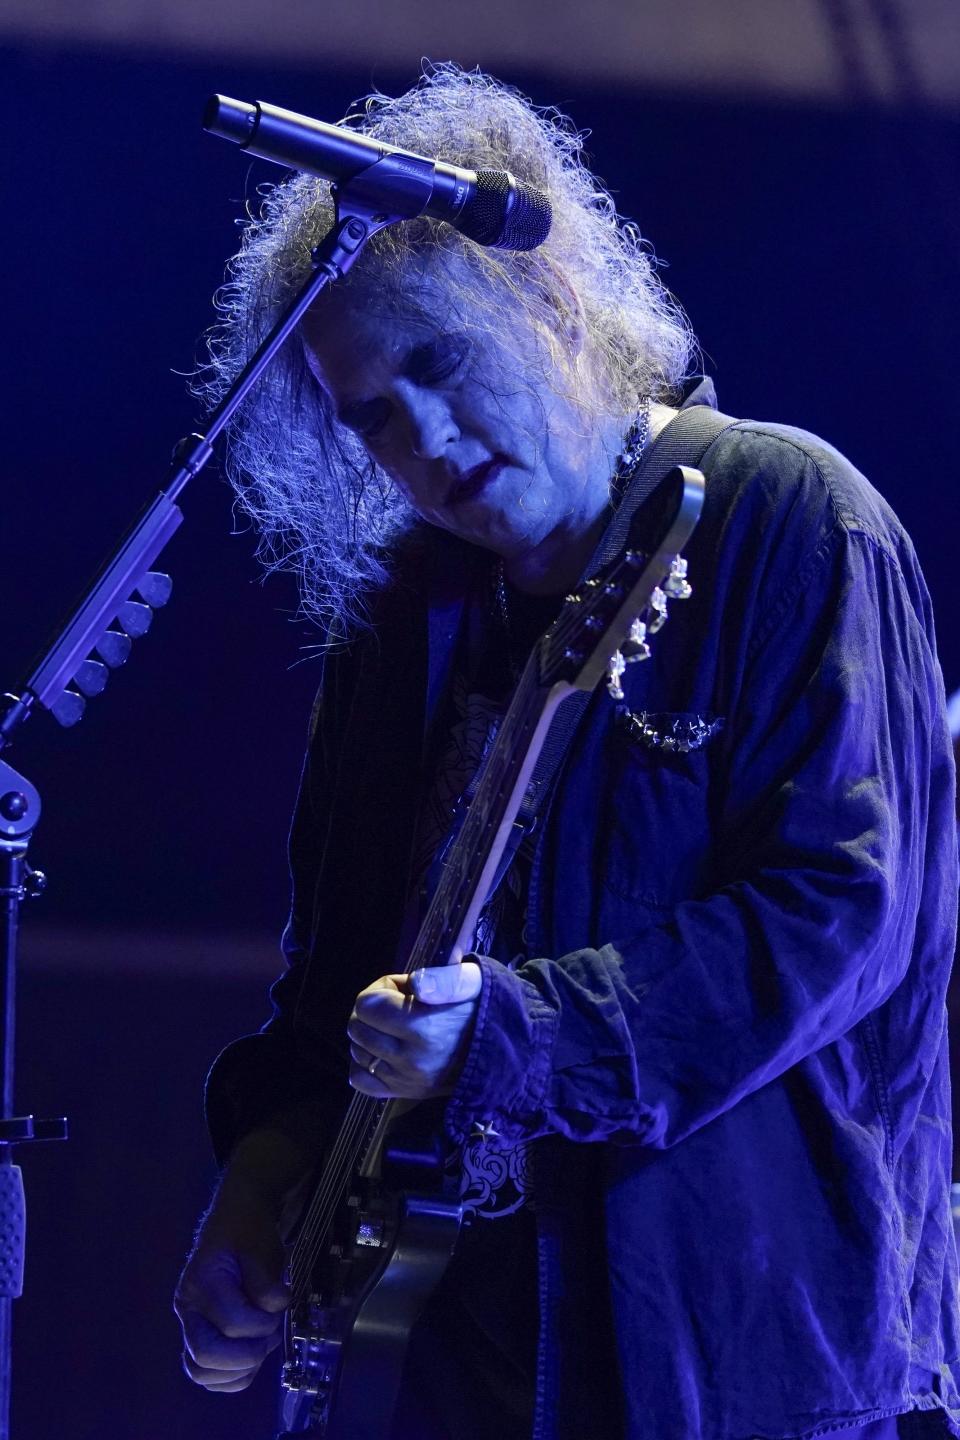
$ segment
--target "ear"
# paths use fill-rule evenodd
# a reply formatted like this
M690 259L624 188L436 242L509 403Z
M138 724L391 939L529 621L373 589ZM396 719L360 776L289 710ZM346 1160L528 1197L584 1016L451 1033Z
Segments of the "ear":
M579 294L565 273L550 263L538 281L540 294L553 316L552 328L553 338L561 345L570 364L574 366L585 348L587 337L587 324L583 304Z

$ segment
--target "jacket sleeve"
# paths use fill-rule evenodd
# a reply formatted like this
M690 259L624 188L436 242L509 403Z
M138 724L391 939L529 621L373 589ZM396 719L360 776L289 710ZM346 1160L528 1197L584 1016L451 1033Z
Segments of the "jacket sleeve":
M803 568L766 596L767 625L758 626L725 738L725 768L715 836L716 886L663 912L637 907L636 926L597 948L528 961L515 971L482 958L483 987L471 1051L447 1113L451 1135L460 1140L480 1118L511 1139L556 1132L580 1140L612 1139L668 1147L842 1034L885 1001L902 981L914 948L930 947L955 899L949 884L951 765L942 717L942 690L919 572L905 576L894 550L842 521L823 537ZM945 896L922 894L925 863L932 884L947 881Z

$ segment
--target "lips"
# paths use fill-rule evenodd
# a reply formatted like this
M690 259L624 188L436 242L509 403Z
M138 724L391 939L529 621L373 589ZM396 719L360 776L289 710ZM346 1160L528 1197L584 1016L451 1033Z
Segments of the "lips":
M495 456L475 467L453 483L446 497L446 506L452 507L475 498L483 492L497 477L503 468L504 460L499 456Z

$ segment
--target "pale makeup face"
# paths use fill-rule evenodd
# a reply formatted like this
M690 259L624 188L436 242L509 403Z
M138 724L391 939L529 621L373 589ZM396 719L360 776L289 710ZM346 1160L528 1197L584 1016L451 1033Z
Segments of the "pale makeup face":
M532 590L572 584L589 555L607 504L609 476L624 428L619 420L591 424L580 409L548 384L551 363L522 312L502 314L502 337L491 338L462 305L454 308L440 280L423 270L417 277L415 299L406 298L401 307L369 284L327 292L304 322L303 335L309 369L332 401L340 422L356 432L368 452L425 520L503 557L512 579Z

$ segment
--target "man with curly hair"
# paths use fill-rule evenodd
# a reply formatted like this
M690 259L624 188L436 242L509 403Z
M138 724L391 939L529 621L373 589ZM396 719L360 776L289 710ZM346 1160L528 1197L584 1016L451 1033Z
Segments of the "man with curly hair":
M350 1094L440 1100L470 1223L411 1337L392 1440L768 1440L820 1436L960 1435L955 1258L948 1199L950 1156L944 1002L955 918L952 763L928 599L910 542L884 501L835 449L802 430L752 421L721 422L705 455L706 507L687 554L695 592L644 666L630 666L619 711L601 694L588 705L542 816L485 911L472 954L449 968L397 974L399 937L531 647L601 550L612 518L685 414L715 403L709 382L686 385L693 341L639 238L589 172L572 129L487 77L441 65L397 101L375 96L352 122L390 144L472 167L504 168L550 195L555 223L546 244L526 254L484 250L443 223L422 219L380 232L344 283L324 293L233 429L230 465L242 502L263 528L267 557L299 567L305 604L330 638L290 845L294 897L271 1021L221 1054L208 1081L208 1115L223 1175L177 1290L188 1374L212 1391L244 1390L277 1342L287 1291L282 1235ZM300 174L275 187L232 265L205 386L214 401L275 318L333 218L329 186Z

